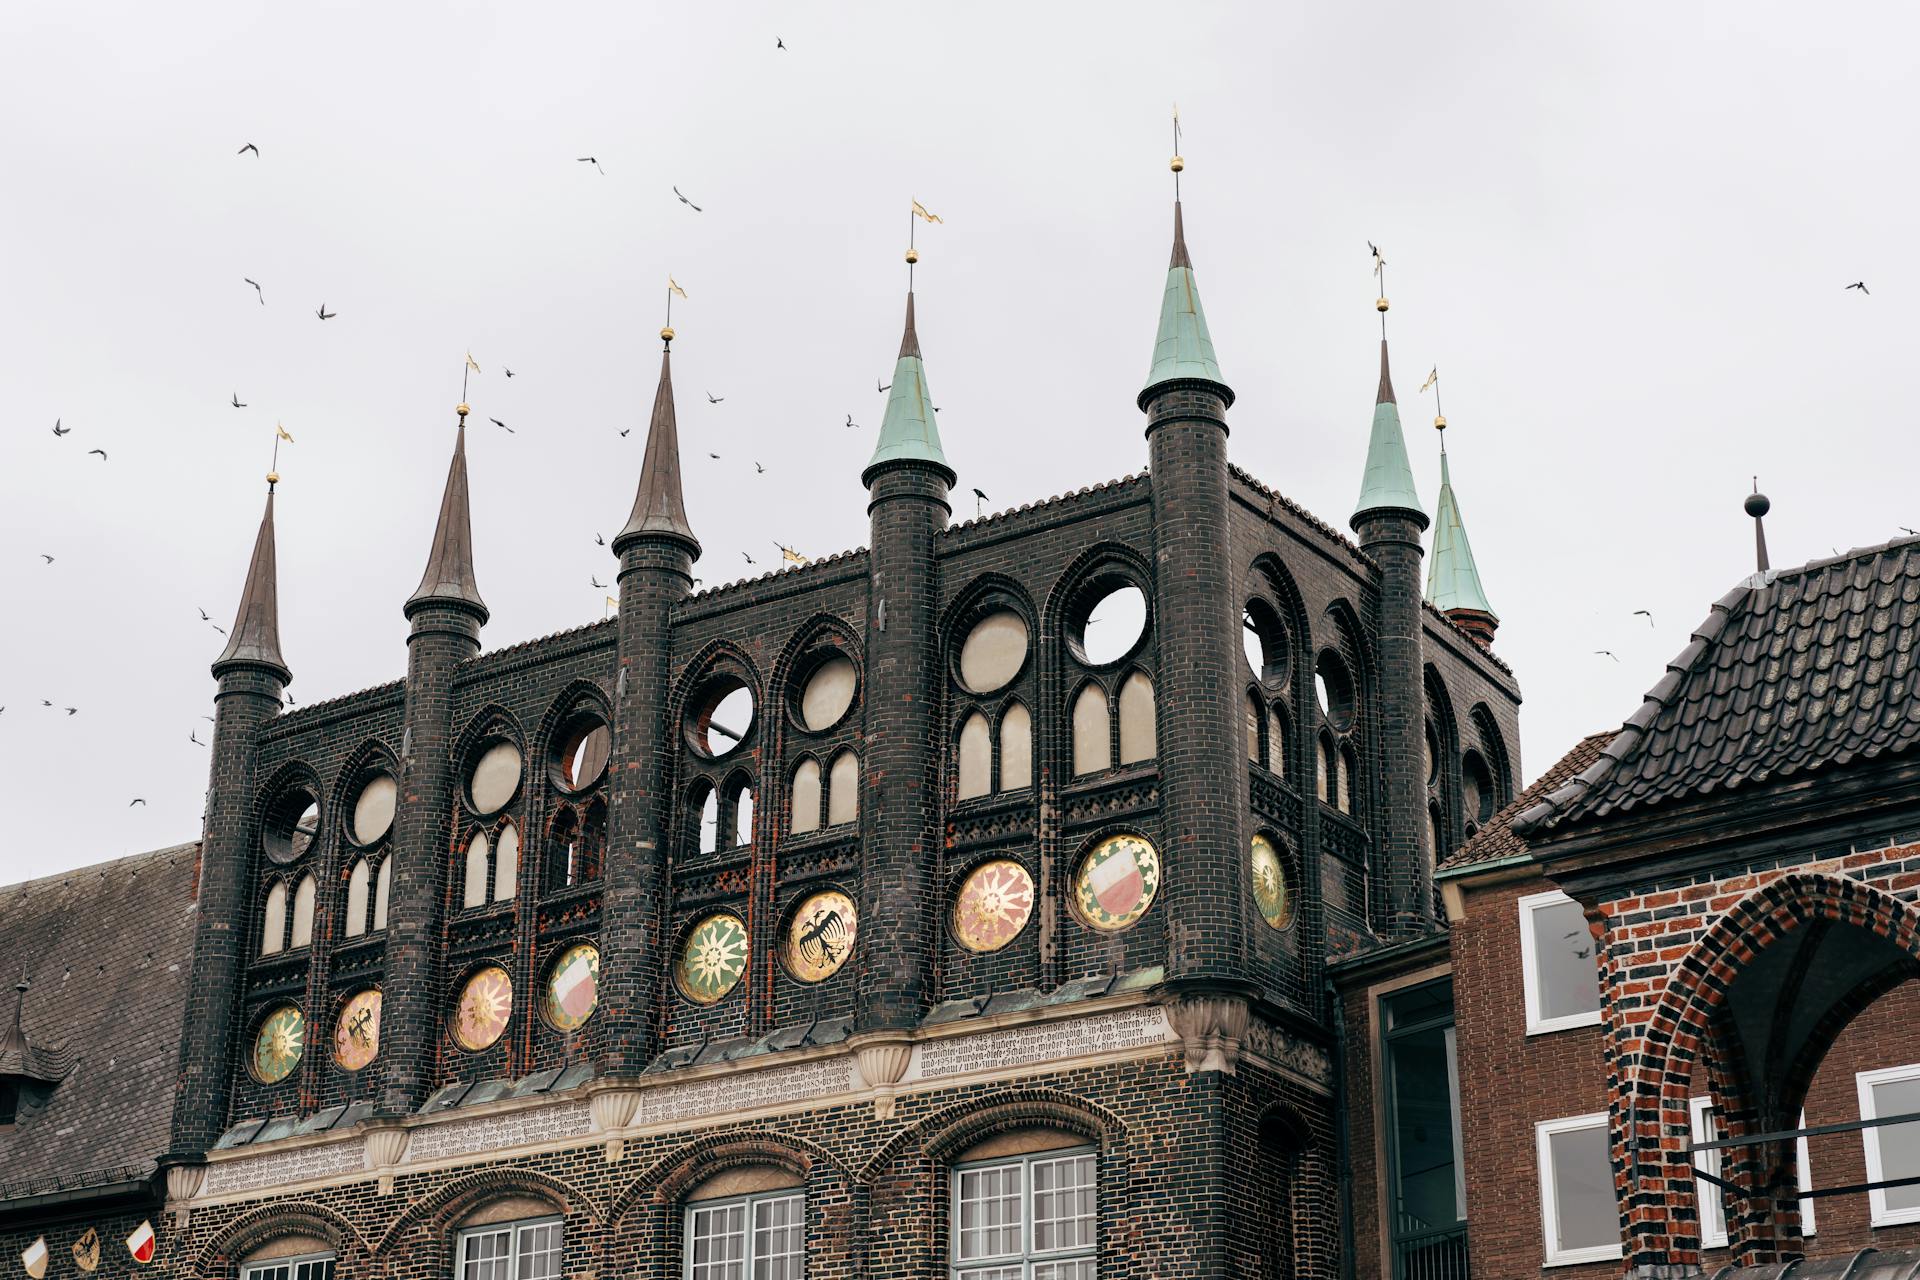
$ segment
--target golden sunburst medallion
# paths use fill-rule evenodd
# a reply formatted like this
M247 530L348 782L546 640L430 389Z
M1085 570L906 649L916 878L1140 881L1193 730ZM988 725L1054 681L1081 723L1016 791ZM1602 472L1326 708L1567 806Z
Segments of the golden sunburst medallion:
M1141 918L1151 906L1160 878L1160 861L1156 849L1146 840L1138 835L1122 834L1105 838L1089 852L1081 862L1074 879L1074 905L1081 919L1094 928L1110 931L1126 928Z
M690 932L675 966L677 982L683 994L698 1004L713 1004L725 996L738 984L746 969L748 940L745 926L738 917L726 911L706 916Z
M577 1029L589 1019L597 1007L600 954L593 944L579 943L566 949L551 968L543 995L542 1014L546 1021L556 1029L565 1032Z
M303 1055L306 1028L303 1014L297 1006L283 1005L269 1013L261 1023L256 1036L252 1060L252 1073L263 1084L275 1084L287 1078L294 1070Z
M368 989L355 994L342 1007L335 1026L332 1050L335 1063L347 1071L358 1071L370 1064L378 1053L382 997L379 989Z
M507 971L496 965L487 965L474 972L463 988L452 1019L452 1035L459 1047L471 1051L483 1050L494 1044L506 1030L512 1007L512 985Z
M995 951L1008 944L1022 931L1033 913L1034 883L1028 871L1018 862L1001 859L982 864L967 876L956 899L953 914L953 927L956 938L968 950L981 953Z
M805 899L796 911L787 930L781 954L784 965L793 976L803 982L818 982L833 974L843 965L853 949L857 928L857 909L849 896L837 890L826 890L814 894Z
M1267 924L1276 929L1285 929L1293 922L1295 909L1291 888L1288 884L1284 861L1276 844L1265 834L1255 834L1251 839L1250 860L1255 903Z

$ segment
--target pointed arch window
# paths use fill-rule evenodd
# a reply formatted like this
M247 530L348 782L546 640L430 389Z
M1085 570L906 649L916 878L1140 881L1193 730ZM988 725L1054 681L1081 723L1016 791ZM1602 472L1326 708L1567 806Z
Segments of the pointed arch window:
M284 881L276 880L271 885L265 898L260 953L264 956L278 953L284 949L288 914L288 890Z
M1103 771L1112 766L1111 728L1107 695L1099 684L1088 684L1075 699L1072 712L1072 755L1074 776L1082 776Z
M709 780L703 779L696 782L692 797L694 801L693 812L696 825L696 849L702 853L714 853L718 847L719 829L719 793Z
M311 945L317 889L314 876L310 873L301 878L294 892L289 946L295 949Z
M802 760L795 768L790 789L790 806L789 829L794 835L816 831L820 825L822 785L820 764L815 760L809 757Z
M734 828L733 845L740 846L751 844L754 838L753 829L755 806L755 797L753 787L749 784L742 787L736 796L734 808Z
M390 853L381 863L376 879L376 885L372 928L376 931L386 930L388 923L388 909L393 861Z
M1001 720L998 789L1003 792L1027 788L1032 785L1032 739L1031 716L1024 704L1014 701L1007 708Z
M464 860L463 908L470 909L485 906L488 900L488 884L491 856L488 837L484 831L475 831L469 840Z
M349 938L359 936L365 932L367 926L370 888L370 872L367 860L361 857L354 864L349 875L344 927L344 935Z
M509 901L516 896L521 838L518 828L513 822L505 822L500 828L495 839L494 862L494 882L493 897L495 901Z
M835 825L851 822L858 818L860 797L860 781L858 757L850 750L844 750L833 758L828 783L828 824Z
M1338 771L1333 745L1330 737L1322 733L1316 740L1316 797L1323 803L1332 801L1335 790L1335 777Z
M754 793L752 779L744 774L736 773L727 779L722 788L720 801L716 813L716 843L718 847L735 848L751 844L753 840Z
M1261 737L1263 721L1263 713L1259 698L1252 693L1248 693L1245 700L1244 719L1246 750L1247 759L1254 763L1260 763L1263 757Z
M1136 671L1130 674L1121 685L1118 702L1119 718L1119 763L1123 765L1153 759L1157 754L1157 732L1155 697L1153 683L1145 673Z
M1276 776L1286 777L1286 748L1287 730L1284 718L1275 707L1268 712L1268 727L1266 768Z
M975 711L963 723L958 737L956 799L964 800L989 794L992 750L991 738L986 717Z
M580 834L578 817L570 807L562 807L549 826L548 853L548 891L556 891L577 884L580 856Z
M595 799L587 807L582 821L575 862L575 873L572 883L578 884L599 880L603 874L605 849L607 840L607 808L603 799ZM748 805L752 804L749 791Z
M1343 813L1353 813L1357 768L1357 758L1351 746L1344 744L1339 749L1338 762L1339 766L1336 794L1336 807Z

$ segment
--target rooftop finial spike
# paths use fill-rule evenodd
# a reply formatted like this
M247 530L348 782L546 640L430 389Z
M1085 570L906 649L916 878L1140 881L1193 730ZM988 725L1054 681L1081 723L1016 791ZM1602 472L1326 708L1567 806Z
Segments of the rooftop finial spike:
M212 665L216 676L230 664L250 664L266 668L276 673L284 684L292 678L280 651L277 620L277 565L275 545L274 512L276 474L269 472L269 490L241 598L226 647Z
M1380 342L1380 371L1362 490L1350 522L1357 531L1365 519L1377 513L1400 512L1413 517L1423 529L1428 523L1414 483L1391 380L1389 354L1385 330L1386 299L1382 295L1375 305L1382 314L1382 336ZM1385 262L1378 247L1369 242L1376 277L1383 277Z
M1744 501L1744 511L1754 519L1755 529L1757 571L1762 574L1771 571L1764 529L1764 516L1770 511L1770 500L1757 489L1757 475L1753 481L1753 490Z
M1441 482L1434 525L1425 598L1482 646L1490 646L1499 621L1485 595L1451 478L1442 418L1438 424L1442 433L1440 454ZM1426 385L1438 385L1436 372Z
M661 369L650 421L642 468L635 499L626 525L612 541L614 554L622 555L627 545L642 536L653 535L678 541L697 559L702 549L688 522L684 504L675 407L671 377L671 355L669 346L663 348ZM662 330L663 343L670 344L674 332L669 325ZM674 291L686 296L677 286L671 286L669 298Z
M458 429L428 562L418 587L402 608L410 619L418 609L432 602L452 603L476 615L483 624L490 614L477 588L470 517L469 488L464 429L470 408L464 401L456 406Z
M1163 384L1183 380L1209 381L1230 407L1234 396L1221 377L1184 233L1184 218L1178 179L1185 162L1178 153L1179 125L1176 107L1174 121L1176 153L1169 164L1175 176L1174 233L1151 369L1136 403L1144 410Z

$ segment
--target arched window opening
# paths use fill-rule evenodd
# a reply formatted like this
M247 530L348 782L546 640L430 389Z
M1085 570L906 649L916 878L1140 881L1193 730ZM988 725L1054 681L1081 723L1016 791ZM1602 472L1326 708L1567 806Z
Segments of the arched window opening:
M968 716L961 728L958 741L957 784L956 799L963 800L986 795L990 791L991 741L988 725L984 716L976 712Z
M1121 685L1119 696L1119 761L1122 765L1153 759L1157 754L1157 735L1154 690L1151 679L1142 672L1133 672Z
M1286 751L1287 729L1283 717L1276 708L1268 712L1267 758L1266 763L1268 770L1277 776L1284 777L1286 772Z
M1323 734L1316 739L1316 797L1323 803L1330 802L1334 793L1334 776L1337 772L1333 748L1330 738Z
M496 836L493 897L496 902L510 900L516 896L519 870L520 834L516 825L509 822L502 825Z
M349 876L344 926L344 936L356 937L365 932L367 926L370 884L370 875L367 861L363 857L354 863Z
M472 1224L459 1232L456 1242L457 1280L557 1280L562 1274L563 1220L557 1216L498 1221L491 1212L483 1211L469 1220ZM522 1213L546 1207L535 1202L515 1201L496 1206L499 1212Z
M598 799L588 805L582 825L579 843L576 883L588 882L600 879L603 873L607 838L607 807L604 801Z
M311 945L317 889L314 876L310 872L300 880L295 890L293 901L290 947L295 949Z
M1339 752L1339 763L1337 797L1337 807L1341 813L1352 813L1357 765L1357 759L1351 747L1343 744Z
M753 827L755 804L754 790L750 783L743 783L734 796L732 838L730 843L735 847L751 844L754 838Z
M1004 792L1026 788L1032 786L1032 737L1030 713L1023 704L1016 702L1008 706L1000 723L999 790Z
M1084 1148L989 1158L955 1165L951 1186L955 1227L952 1237L952 1260L957 1276L1093 1275L1097 1243L1097 1158L1093 1151Z
M284 949L287 923L288 893L285 882L276 880L269 888L265 901L260 952L263 956L278 953Z
M327 1242L319 1238L302 1235L289 1235L274 1241L251 1254L240 1267L240 1280L334 1280L336 1257Z
M719 820L719 794L709 781L703 779L696 783L693 794L696 829L696 849L703 853L714 853L718 846Z
M1148 607L1145 593L1130 581L1115 573L1094 579L1084 587L1069 620L1067 639L1070 651L1081 661L1093 666L1106 666L1119 661L1135 650L1144 637L1148 620Z
M572 808L562 807L549 827L548 854L548 887L550 891L570 887L579 882L580 839L578 818Z
M1249 601L1243 610L1242 623L1243 650L1249 669L1262 683L1283 680L1287 672L1289 651L1286 628L1272 607L1262 600L1254 599Z
M1111 732L1107 696L1098 684L1089 684L1076 698L1072 711L1073 771L1076 777L1103 771L1112 766Z
M702 1183L689 1194L683 1222L687 1251L685 1274L695 1280L731 1280L735 1277L800 1278L805 1272L805 1201L802 1180L788 1170L772 1166L749 1166L727 1170Z
M1263 745L1261 739L1264 716L1260 701L1257 696L1250 693L1246 696L1244 710L1244 723L1247 760L1254 763L1260 763L1263 759Z
M382 860L376 879L376 885L372 928L376 931L386 930L388 923L388 909L393 861L393 856L390 854Z
M468 844L464 862L464 884L462 906L469 909L484 906L488 900L488 879L491 856L488 839L484 831L475 831Z
M809 757L801 761L795 769L790 789L790 808L789 829L794 835L814 831L820 827L822 790L820 765Z
M860 782L858 758L851 750L841 752L833 758L829 774L827 802L829 825L838 825L855 821L858 817L860 798Z

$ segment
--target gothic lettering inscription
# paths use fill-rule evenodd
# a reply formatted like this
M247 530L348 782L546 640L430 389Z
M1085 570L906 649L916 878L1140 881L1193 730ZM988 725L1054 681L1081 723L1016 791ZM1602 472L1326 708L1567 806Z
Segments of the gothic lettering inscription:
M926 1043L920 1047L920 1076L933 1077L1016 1066L1161 1044L1170 1038L1164 1010L1153 1006L1123 1010L1064 1023L1034 1024L1007 1030Z
M363 1167L361 1143L348 1141L315 1146L214 1163L208 1171L202 1193L207 1195L259 1187L283 1185L358 1170Z
M492 1151L588 1134L590 1127L589 1103L582 1101L535 1109L422 1127L413 1134L409 1160L425 1160L480 1151Z
M849 1058L834 1058L782 1068L723 1076L650 1091L642 1099L640 1124L664 1123L810 1099L847 1091L852 1087Z

